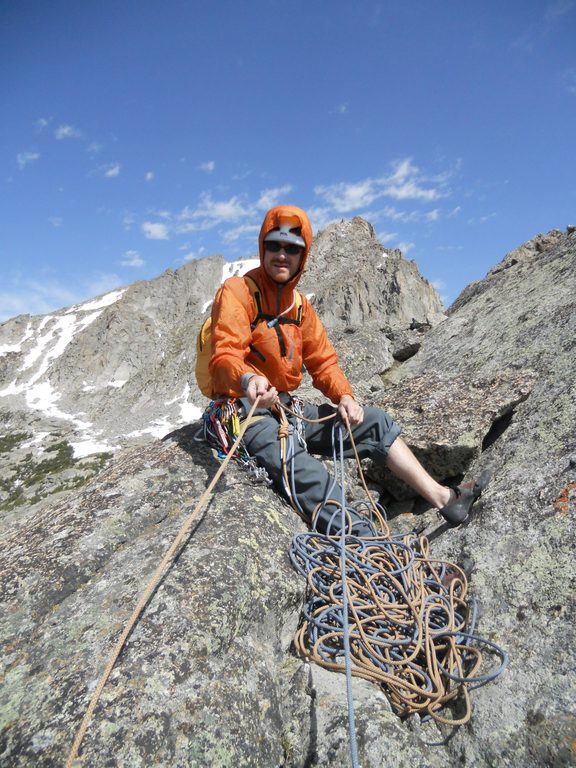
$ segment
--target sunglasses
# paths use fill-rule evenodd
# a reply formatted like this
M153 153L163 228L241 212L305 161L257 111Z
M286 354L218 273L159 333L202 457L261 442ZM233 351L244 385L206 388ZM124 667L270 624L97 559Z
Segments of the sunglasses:
M283 243L276 241L266 241L265 244L265 249L270 252L277 253L284 249L285 254L292 255L296 255L302 252L302 247L295 244L287 243Z

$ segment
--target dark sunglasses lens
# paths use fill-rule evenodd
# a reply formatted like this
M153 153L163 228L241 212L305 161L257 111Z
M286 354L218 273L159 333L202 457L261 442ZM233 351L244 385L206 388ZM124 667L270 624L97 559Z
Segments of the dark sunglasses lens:
M288 255L295 255L300 253L302 249L301 247L295 244L282 244L278 242L274 241L267 241L265 245L266 249L270 252L274 253L278 253L280 250L284 250Z

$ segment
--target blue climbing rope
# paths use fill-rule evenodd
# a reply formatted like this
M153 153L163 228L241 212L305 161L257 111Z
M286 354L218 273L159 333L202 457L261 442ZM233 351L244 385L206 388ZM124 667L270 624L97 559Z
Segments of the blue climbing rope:
M340 460L339 464L340 476L341 498L340 503L341 509L340 532L340 570L342 582L342 601L343 635L346 681L349 739L352 765L355 768L359 767L356 733L354 704L352 688L352 670L350 646L348 594L347 579L346 534L346 515L345 482L343 436L340 422L334 422L332 430L332 441L335 446L335 432L338 436Z

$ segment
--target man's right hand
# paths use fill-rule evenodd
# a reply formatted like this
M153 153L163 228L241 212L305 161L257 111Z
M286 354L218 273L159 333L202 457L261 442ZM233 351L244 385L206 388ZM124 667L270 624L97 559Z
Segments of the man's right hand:
M252 405L258 396L262 396L259 402L259 407L266 408L273 406L278 400L278 391L269 382L265 376L254 375L250 380L245 390L248 399Z

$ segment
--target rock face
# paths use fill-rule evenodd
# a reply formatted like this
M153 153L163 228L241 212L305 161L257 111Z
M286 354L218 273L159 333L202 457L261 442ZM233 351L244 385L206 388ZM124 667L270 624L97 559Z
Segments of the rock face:
M358 217L349 221L343 220L328 226L316 239L299 288L311 296L315 309L322 318L338 351L343 369L356 388L357 397L364 399L381 387L382 375L398 360L406 359L416 353L420 347L424 331L444 320L445 314L440 298L434 288L420 276L415 262L405 260L399 251L384 248L377 239L371 224ZM303 390L309 399L317 399L317 393L309 386Z
M409 328L412 322L435 324L444 319L444 309L435 289L420 276L416 264L403 258L400 251L386 249L378 242L371 224L357 217L352 220L329 225L316 239L311 257L301 284L302 290L314 293L316 308L328 329L359 328L370 324L380 328Z
M355 300L333 307L333 333L347 349L345 365L364 396L390 409L404 427L405 437L440 480L472 475L491 465L495 476L465 526L451 531L372 466L372 480L387 483L393 532L424 528L435 558L447 557L465 566L480 607L478 634L503 645L512 657L510 667L498 681L472 692L473 721L459 730L394 716L381 689L357 678L353 684L360 763L364 768L418 766L573 766L576 734L573 552L576 502L576 395L573 372L576 355L576 232L535 238L546 247L527 247L462 294L445 319L425 303L381 320L380 312ZM33 465L56 456L64 468L44 467L37 498L4 508L1 516L3 685L0 689L0 763L7 766L61 766L100 674L147 581L216 470L218 463L196 436L197 424L180 428L163 441L141 438L95 466L81 468L65 449L71 430L69 419L32 409L25 394L46 379L59 394L58 409L80 407L92 417L110 401L109 411L159 407L153 418L165 417L160 381L181 394L191 372L175 339L190 336L189 314L198 318L221 276L222 263L214 258L161 277L163 288L136 283L75 336L42 373L30 356L37 344L1 355L5 389L38 374L26 390L5 395L0 452L3 494L13 470L24 487ZM252 484L235 464L225 472L210 503L200 512L191 535L138 622L104 690L81 749L82 765L295 768L350 765L344 678L294 656L291 641L299 619L305 584L289 565L287 553L292 535L306 527L270 487ZM41 318L18 318L0 327L0 343L15 348L36 329L67 339L62 318L73 315L76 326L92 308ZM84 380L97 387L119 378L132 333L138 334L127 385L82 392ZM348 226L371 242L370 226L356 220L320 235L332 243ZM110 346L117 335L123 352L95 355L97 329ZM326 249L327 294L316 295L319 309L336 290ZM52 472L58 481L82 476L77 487L48 488ZM165 288L178 303L193 292L195 306L167 307ZM398 268L406 281L413 268L398 257ZM102 420L103 440L116 433ZM350 271L342 268L341 285L350 285ZM82 338L92 344L93 369ZM172 328L168 341L153 331ZM369 300L381 302L385 287ZM71 369L82 360L84 375ZM44 443L48 456L33 451Z

